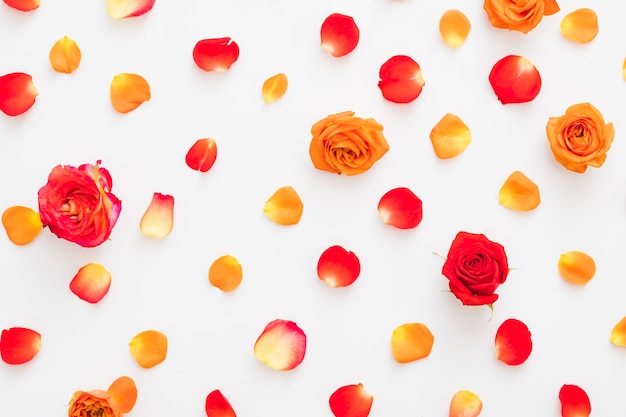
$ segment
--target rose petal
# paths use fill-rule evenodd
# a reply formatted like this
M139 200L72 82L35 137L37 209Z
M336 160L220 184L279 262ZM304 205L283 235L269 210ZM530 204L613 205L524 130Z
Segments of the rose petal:
M596 36L598 32L598 21L597 14L592 10L588 8L581 8L570 13L563 18L560 25L561 31L564 37L573 42L578 43L587 43L592 41Z
M205 39L198 41L193 50L193 57L194 61L198 67L205 71L210 71L223 72L227 70L237 61L239 54L239 49L238 44L229 37L222 37L224 38Z
M419 64L410 57L403 55L396 55L387 60L381 67L379 73L380 80L378 84L384 98L395 103L409 103L416 99L421 93L422 89L425 84Z
M6 209L2 215L2 224L6 232L9 239L16 245L24 245L29 243L36 238L43 228L39 213L30 208L22 206L13 206Z
M340 246L331 246L323 252L319 259L317 267L317 272L319 279L325 282L332 287L343 287L351 285L358 277L360 273L360 263L358 257L352 252L350 252Z
M37 332L27 328L16 327L3 330L0 339L0 356L5 363L13 365L22 364L31 360L41 350L41 335Z
M454 10L447 10L442 16L439 23L439 31L445 43L451 47L456 48L462 45L468 37L471 27L470 21L468 19L460 10L452 9Z
M395 360L399 363L406 363L418 360L429 356L434 342L434 337L426 325L419 323L407 323L398 327L393 331L391 339L391 349Z
M277 319L267 324L262 333L255 342L254 349L255 357L269 367L276 370L290 370L296 367L303 361L306 350L306 334L299 328L295 322L279 319Z
M17 116L22 114L32 107L38 94L30 75L17 72L0 76L0 110L10 116Z
M152 368L165 360L167 352L168 344L167 337L161 332L154 330L147 330L138 334L129 342L130 352L132 356L138 364L140 366L144 368Z
M117 112L122 113L127 113L137 108L144 102L150 100L151 96L150 86L144 78L136 74L124 73L120 73L113 78L110 87L110 97L112 105Z
M393 226L400 229L409 229L417 227L422 219L422 201L410 190L404 187L400 187L391 190L384 194L381 198L378 205L378 211L383 223Z
M26 12L36 10L40 5L40 0L3 0L5 4L15 9Z
M611 331L610 336L610 340L614 345L622 347L626 347L626 315L615 325Z
M205 408L207 417L236 417L236 413L227 399L223 395L220 390L214 390L207 395L205 403Z
M435 154L441 159L448 159L456 156L464 151L471 141L471 134L469 129L461 119L456 114L447 113L442 118L431 130L430 137Z
M499 201L501 205L512 210L521 211L530 211L537 207L540 203L540 196L538 186L533 182L520 171L514 171L507 179L499 191Z
M470 391L462 390L454 394L451 400L449 413L449 417L477 417L480 413L482 409L482 403L479 397Z
M200 171L201 172L207 172L213 165L217 157L217 148L215 140L211 138L204 138L196 141L188 151L185 158L187 164L191 169Z
M89 263L81 268L79 270L70 283L69 287L71 291L81 299L91 303L97 303L108 293L111 282L111 274L100 264Z
M356 47L359 40L360 32L353 18L349 16L337 13L333 13L326 18L322 24L320 34L322 48L335 57L339 57L344 56L353 51Z
M143 235L156 238L163 238L169 235L173 227L173 223L174 197L170 195L166 195L156 192L153 195L153 196L150 204L146 210L140 222L140 229Z
M230 255L225 255L216 259L209 268L208 277L210 284L226 292L232 291L238 287L242 280L242 268L236 258Z
M586 392L580 387L576 385L572 385L564 384L559 391L559 399L561 403L561 413L562 417L588 417L591 411L591 407L589 398Z
M522 322L516 319L507 319L501 324L496 333L495 340L495 353L497 359L509 365L519 365L525 362L529 356L532 350L531 334L526 325Z
M563 279L571 283L579 285L584 285L592 279L596 271L596 266L592 257L585 253L578 251L570 251L560 255L557 265L559 273Z
M122 376L115 380L110 386L107 391L116 402L119 408L122 413L129 413L134 408L137 397L137 389L134 380L126 376Z
M50 51L49 56L50 64L55 71L65 73L71 73L77 69L81 60L81 52L75 41L66 36L56 41Z
M538 94L541 88L541 78L539 73L535 66L527 59L521 56L515 55L508 55L497 62L493 67L489 75L489 80L496 95L502 104L516 103L520 103L532 101Z
M342 386L332 393L329 399L329 405L332 412L335 417L366 417L369 415L371 407L373 403L373 396L366 391L363 385L360 383L358 384Z
M266 103L270 103L275 101L281 98L286 92L288 85L288 80L286 74L280 73L269 78L263 83L262 90L262 94L263 98Z
M293 187L289 186L280 187L265 203L264 210L265 215L271 220L280 225L293 225L299 223L303 210L303 203Z
M108 13L112 18L117 20L132 17L140 16L150 11L154 7L155 0L107 0L107 7Z
M622 71L623 78L626 82L626 59L625 57L623 64Z

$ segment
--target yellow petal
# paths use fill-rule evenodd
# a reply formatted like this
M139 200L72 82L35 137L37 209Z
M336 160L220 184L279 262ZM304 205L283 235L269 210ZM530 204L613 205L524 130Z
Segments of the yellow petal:
M149 206L146 210L140 222L140 231L146 236L158 238L163 238L170 234L173 227L174 196L166 195L155 192Z
M124 113L129 112L137 108L144 102L150 100L151 96L150 87L148 83L144 78L136 74L122 73L115 76L111 83L110 90L110 97L112 105L117 112Z
M454 157L464 151L471 141L471 137L470 130L458 116L448 113L433 127L430 134L430 138L436 155L441 159L446 159Z
M41 231L43 226L40 217L39 213L27 207L21 206L14 206L6 209L2 215L2 224L6 231L8 237L15 245L24 245L30 243Z
M624 60L622 69L623 79L626 80L626 57Z
M540 203L540 197L539 190L536 184L519 171L514 171L507 179L499 191L499 201L501 205L512 210L521 211L530 211L537 207Z
M596 271L596 266L592 257L585 253L578 251L571 251L561 255L558 261L558 270L563 279L571 283L579 285L583 285L592 279Z
M166 336L161 332L154 330L147 330L138 334L130 341L129 345L131 354L137 363L144 368L151 368L164 361L166 357L168 344Z
M596 13L592 10L587 8L581 8L570 13L563 18L560 25L562 34L570 41L578 43L587 43L593 40L596 36L598 32L598 22Z
M466 390L461 390L454 394L450 404L449 417L477 417L480 413L482 409L482 403L479 397L475 394Z
M230 255L224 255L214 261L210 267L208 274L209 282L214 286L226 292L236 289L242 281L242 268L236 258Z
M614 345L622 347L626 347L626 317L623 317L613 328L610 335L610 340Z
M289 186L285 186L278 189L266 202L264 208L265 215L271 220L280 225L293 225L298 223L302 215L303 209L303 203L293 187Z
M280 73L269 78L263 83L262 90L262 94L265 102L268 103L273 102L281 98L285 93L287 89L288 84L288 80L286 74Z
M417 360L429 356L434 342L434 338L428 327L421 323L408 323L400 326L395 329L392 334L391 343L392 353L396 361L400 363L405 363Z
M71 73L77 69L81 60L81 52L75 41L66 36L56 41L56 42L51 49L49 56L50 64L55 71L65 73Z
M439 27L440 33L445 43L449 46L456 48L462 45L468 36L471 28L471 24L467 17L459 10L447 10L442 16L440 20Z

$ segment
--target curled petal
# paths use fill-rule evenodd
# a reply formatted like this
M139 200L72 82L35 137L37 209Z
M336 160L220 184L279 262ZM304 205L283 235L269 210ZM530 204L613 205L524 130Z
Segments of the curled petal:
M134 380L126 376L122 376L115 380L110 386L107 391L116 402L119 408L122 413L129 413L134 408L137 397L137 388Z
M265 203L264 210L265 215L271 220L280 225L293 225L299 222L303 212L303 204L299 196L293 187L289 186L280 187Z
M77 69L81 60L81 52L75 41L66 36L56 41L49 54L50 64L55 71L65 73L71 73Z
M121 73L114 77L110 86L110 97L112 105L117 112L122 113L127 113L137 108L144 102L150 100L151 96L150 86L144 78L137 74Z
M540 196L538 186L522 173L519 171L514 171L507 179L499 191L499 201L501 205L512 210L521 211L530 211L537 207L540 203Z
M400 187L391 190L384 194L381 198L378 205L378 211L383 223L393 226L400 229L409 229L417 227L421 221L423 216L422 205L422 201L410 190L404 187Z
M320 257L317 266L317 272L319 279L325 282L332 287L343 287L351 285L358 277L360 273L360 263L358 257L352 252L346 250L340 246L332 246L325 250Z
M242 268L236 258L230 255L224 255L213 262L209 269L208 276L210 284L226 292L236 289L240 284L242 280Z
M90 303L97 303L108 293L111 282L111 274L100 264L89 263L81 268L79 270L71 281L69 286L71 291L80 298Z
M271 368L277 370L290 370L296 367L303 361L306 350L306 334L300 329L295 322L280 319L276 319L268 324L256 341L254 347L254 353L256 358Z
M403 55L396 55L387 60L381 67L379 73L380 80L378 84L384 98L395 103L409 103L416 99L421 93L422 89L425 84L419 64L410 57Z
M391 347L394 358L398 363L406 363L418 360L429 356L434 342L434 337L427 326L421 323L407 323L398 327L393 331L391 339Z
M25 73L16 72L0 76L0 110L10 116L17 116L22 114L32 107L38 94L30 75Z
M2 215L2 224L6 232L9 239L16 245L24 245L29 243L36 238L41 231L43 227L40 216L38 212L30 208L22 206L14 206L6 209Z
M347 55L355 49L359 40L360 32L353 18L349 16L337 13L333 13L325 19L321 27L320 35L322 48L335 57L339 57Z
M516 319L508 319L501 324L496 333L495 340L495 350L497 359L509 365L519 365L526 361L532 350L531 334L526 325L522 322Z
M561 31L564 37L573 42L578 43L587 43L592 41L596 36L599 30L597 14L592 10L588 8L581 8L570 13L563 18L560 25Z
M622 347L626 347L626 317L624 317L612 328L610 335L610 340L614 345Z
M363 385L360 383L356 384L343 386L334 391L329 398L329 405L334 416L337 417L366 417L369 415L374 397L366 391Z
M40 5L40 0L3 0L5 4L17 10L26 12L36 10Z
M41 350L41 335L37 332L27 328L16 327L3 330L0 339L0 356L5 363L13 365L22 364L31 360Z
M108 13L112 18L117 20L132 17L140 16L150 11L154 7L155 0L107 0L107 7Z
M146 330L133 337L129 344L131 354L140 367L147 368L152 368L165 360L167 352L168 344L167 337L161 332L154 330Z
M174 205L174 197L170 195L166 195L156 192L154 192L150 205L149 205L140 222L140 229L143 235L158 238L163 238L170 234L173 227Z
M205 403L205 410L208 417L237 417L234 410L229 402L221 392L220 390L214 390L207 395Z
M456 48L462 45L468 37L471 27L469 19L459 10L454 9L452 10L447 10L442 16L439 23L439 31L445 43L451 47Z
M591 412L591 407L589 398L586 392L580 387L576 385L564 384L559 391L559 399L561 403L561 413L562 417L588 417Z
M197 42L193 50L193 57L194 61L198 67L205 71L210 71L223 72L227 70L237 61L239 54L239 49L238 44L229 37L222 38L204 39Z
M455 393L451 400L449 413L449 417L477 417L480 413L482 409L482 403L479 397L470 391L462 390Z
M288 85L288 80L286 74L280 73L269 78L263 83L262 90L262 95L266 103L270 103L275 101L281 98L286 92Z
M185 159L187 164L191 169L200 171L201 172L207 172L212 167L216 160L217 156L217 148L215 140L211 138L204 138L196 141L188 151Z
M527 59L521 56L515 55L509 55L496 62L489 75L489 81L496 95L502 104L516 103L520 103L532 101L538 94L541 88L541 78L539 73L535 66Z
M446 113L442 118L431 130L430 137L435 154L441 159L446 159L454 157L464 151L471 141L471 134L469 129L461 119L454 114Z
M578 251L569 251L560 256L557 264L559 273L563 279L571 283L579 285L584 285L592 279L596 271L596 266L592 257L585 253Z

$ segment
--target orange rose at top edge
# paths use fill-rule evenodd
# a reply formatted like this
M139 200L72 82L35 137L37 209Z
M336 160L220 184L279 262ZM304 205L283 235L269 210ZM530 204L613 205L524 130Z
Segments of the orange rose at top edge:
M492 26L499 28L520 31L518 32L527 33L538 25L544 16L552 15L560 10L556 0L484 0L484 5L483 7Z
M309 153L314 166L318 169L338 174L353 175L361 174L366 171L389 150L389 146L382 132L383 126L371 118L364 119L359 117L355 117L353 111L347 111L330 115L314 124L311 129L312 139L310 144Z
M546 130L550 146L556 160L569 170L579 173L584 173L588 166L599 168L606 161L606 154L610 147L614 138L614 127L612 122L605 124L603 116L599 110L589 103L579 103L569 107L564 115L557 117L551 117L547 123Z

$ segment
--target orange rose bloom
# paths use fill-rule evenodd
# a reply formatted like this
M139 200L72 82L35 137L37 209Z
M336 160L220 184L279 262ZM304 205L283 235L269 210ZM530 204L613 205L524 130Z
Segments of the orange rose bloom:
M569 170L580 173L586 172L587 166L599 167L605 162L606 154L614 138L614 127L612 122L606 125L603 116L598 109L588 103L581 103L570 106L566 111L565 115L558 117L551 117L548 122L546 130L551 149L556 160Z
M117 403L107 391L99 390L92 390L90 391L76 391L73 396L70 402L70 406L68 412L68 417L86 417L90 416L111 417L122 417L122 412Z
M490 22L494 27L520 31L523 33L527 33L538 25L544 16L551 15L561 10L555 0L484 0L484 8Z
M312 137L309 151L311 159L315 167L322 170L340 174L355 175L366 171L389 150L389 146L382 132L383 126L371 118L365 119L354 117L354 112L346 111L341 113L330 115L314 124L311 129Z

